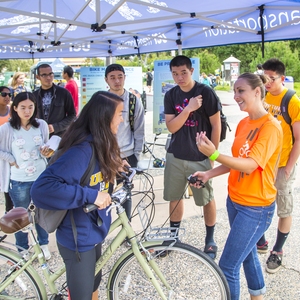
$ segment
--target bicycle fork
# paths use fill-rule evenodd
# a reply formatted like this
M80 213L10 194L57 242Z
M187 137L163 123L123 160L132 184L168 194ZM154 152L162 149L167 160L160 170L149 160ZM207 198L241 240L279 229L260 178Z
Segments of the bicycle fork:
M127 237L131 240L132 250L139 263L144 271L146 275L153 285L162 299L167 300L171 296L172 292L171 287L157 265L153 258L151 254L147 249L143 247L142 243L138 243L133 230L131 226L128 222L129 221L125 222L125 227L123 222L123 216L126 216L125 212L121 212L119 216L124 227L127 232ZM170 292L169 296L167 298L163 291L160 284L153 273L154 272L165 286Z
M148 250L144 248L142 244L141 243L141 248L142 248L145 255L143 255L141 251L135 252L135 247L131 247L134 249L132 249L140 264L148 278L152 283L163 300L164 299L170 299L173 293L171 288L162 272L160 270L157 264L154 260L151 254ZM153 277L152 269L161 281L169 291L169 294L167 298L162 289L160 284L154 276Z

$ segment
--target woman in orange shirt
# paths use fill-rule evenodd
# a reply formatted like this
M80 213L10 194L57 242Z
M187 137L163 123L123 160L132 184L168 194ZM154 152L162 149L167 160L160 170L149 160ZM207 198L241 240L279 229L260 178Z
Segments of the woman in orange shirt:
M264 109L263 104L265 93L264 83L268 79L263 75L258 75L251 73L245 73L240 75L234 85L234 98L242 111L248 112L248 116L239 122L232 147L232 157L221 154L216 150L214 144L206 137L205 132L197 133L196 141L199 150L206 155L213 161L218 161L222 165L205 172L197 172L193 175L205 183L209 179L229 172L228 187L227 210L231 229L226 242L219 264L227 279L230 289L232 300L240 300L240 271L242 263L251 299L262 299L266 289L262 271L256 248L256 243L267 229L271 223L275 207L276 188L274 184L280 155L283 135L279 122ZM194 185L200 188L199 182Z

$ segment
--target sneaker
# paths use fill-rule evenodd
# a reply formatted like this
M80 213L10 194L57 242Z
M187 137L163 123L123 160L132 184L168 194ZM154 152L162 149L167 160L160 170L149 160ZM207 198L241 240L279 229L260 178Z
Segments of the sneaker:
M48 245L42 245L40 246L41 248L43 253L46 260L49 260L51 258L51 254L49 250Z
M281 268L282 264L282 260L283 252L281 252L271 251L271 253L266 263L266 271L269 273L275 273Z
M267 241L262 245L258 245L257 243L257 252L261 254L266 254L268 251L268 241Z

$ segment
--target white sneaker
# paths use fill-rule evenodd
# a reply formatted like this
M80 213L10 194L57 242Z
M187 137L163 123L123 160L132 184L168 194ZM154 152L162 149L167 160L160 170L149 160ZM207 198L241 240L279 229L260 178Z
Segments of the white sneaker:
M42 250L46 260L49 260L51 258L51 254L48 248L48 245L42 245L40 246Z

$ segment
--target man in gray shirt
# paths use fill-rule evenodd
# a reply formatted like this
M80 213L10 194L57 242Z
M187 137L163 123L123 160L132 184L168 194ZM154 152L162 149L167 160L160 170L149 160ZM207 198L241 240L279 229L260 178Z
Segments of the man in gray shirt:
M141 100L127 91L124 87L125 77L126 79L125 71L122 65L116 64L110 64L105 71L105 82L110 86L109 92L113 93L121 97L124 101L124 109L123 118L124 122L120 124L118 129L117 138L121 153L121 157L129 163L131 167L136 167L143 148L144 138L144 109ZM131 200L125 202L123 206L130 221L132 204ZM132 121L131 116L129 110L132 109Z

